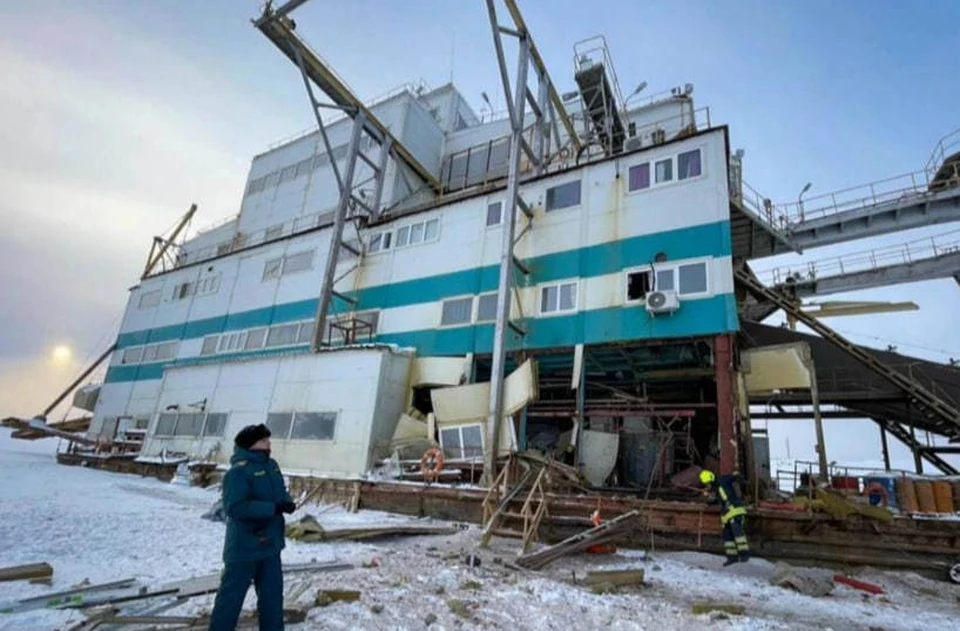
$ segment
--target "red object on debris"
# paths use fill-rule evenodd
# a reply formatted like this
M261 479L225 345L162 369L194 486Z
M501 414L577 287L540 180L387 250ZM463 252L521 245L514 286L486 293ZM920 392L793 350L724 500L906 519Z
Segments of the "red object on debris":
M761 501L757 503L757 508L791 512L806 512L808 509L802 505L789 502L781 502Z
M842 575L838 574L833 577L833 581L844 584L859 590L874 594L882 594L886 592L879 586L853 579Z
M611 543L602 543L593 545L585 549L585 552L589 554L613 554L617 552L617 546Z

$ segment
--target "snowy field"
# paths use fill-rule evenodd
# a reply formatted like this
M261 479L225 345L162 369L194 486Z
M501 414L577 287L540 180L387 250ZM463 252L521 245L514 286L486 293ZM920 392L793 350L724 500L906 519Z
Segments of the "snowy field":
M569 557L556 562L540 572L517 572L495 561L511 559L519 550L519 541L495 538L489 550L480 551L481 566L469 568L460 557L478 541L478 530L472 526L455 535L400 538L369 543L289 543L282 556L285 563L340 561L355 565L355 570L287 577L286 593L299 593L298 602L311 602L319 589L354 589L363 592L360 601L310 609L307 622L287 627L292 631L311 629L503 629L508 630L643 629L659 630L732 629L940 630L960 629L960 587L908 574L861 570L856 577L885 587L887 594L874 597L838 584L829 597L811 598L769 584L773 565L761 559L721 570L722 558L704 554L622 551L617 555ZM31 585L25 582L0 583L0 603L67 589L86 579L94 584L132 577L149 587L219 571L224 525L199 518L216 498L216 492L167 484L155 480L56 465L53 455L56 443L15 441L0 427L0 566L47 561L55 567L53 586ZM645 568L646 586L598 596L573 581L592 569ZM78 611L42 610L17 614L0 614L0 629L23 631L66 629L84 618ZM407 519L368 511L351 515L342 510L307 506L327 526ZM743 605L744 615L690 614L691 603L706 600ZM210 608L213 596L203 596L165 614L191 615ZM451 599L467 604L459 615L450 608Z

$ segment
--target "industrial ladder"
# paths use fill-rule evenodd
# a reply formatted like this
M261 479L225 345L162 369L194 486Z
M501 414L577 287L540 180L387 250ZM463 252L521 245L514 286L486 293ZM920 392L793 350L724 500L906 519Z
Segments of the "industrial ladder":
M600 37L582 42L575 47L575 80L578 86L585 112L593 127L593 132L607 155L622 152L625 139L624 122L618 109L618 89L615 75L608 74L614 72L605 40ZM586 50L583 45L599 40L593 49ZM594 59L592 55L599 55L601 59Z
M802 310L800 304L781 292L765 286L745 269L735 271L735 278L751 293L759 300L769 301L785 311L789 316L803 323L822 337L835 345L862 364L906 393L911 404L928 418L936 418L935 424L942 433L955 438L960 437L960 411L911 379L884 364L873 356L843 337L811 315Z

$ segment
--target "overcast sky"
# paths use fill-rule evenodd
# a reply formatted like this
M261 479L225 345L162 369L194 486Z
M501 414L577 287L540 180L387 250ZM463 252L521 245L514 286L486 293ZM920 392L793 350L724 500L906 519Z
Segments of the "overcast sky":
M34 413L114 337L129 287L136 283L153 235L165 232L194 201L200 205L196 228L237 212L250 159L275 141L311 127L312 117L296 70L249 22L261 7L258 0L131 2L124 0L33 1L0 8L0 255L4 304L0 317L0 415ZM572 90L573 43L596 34L606 35L624 92L647 80L650 94L690 81L697 106L710 106L712 122L730 125L732 146L745 149L745 179L775 201L793 201L806 181L814 184L807 197L922 168L938 138L959 126L960 71L956 54L960 3L872 1L612 1L600 3L520 0L522 11L559 90ZM299 31L363 99L419 78L437 87L452 78L478 111L485 90L500 108L504 104L483 0L315 0L295 12ZM856 341L940 361L960 356L955 314L960 310L960 288L950 279L869 292L869 300L916 300L920 312L846 318L830 322ZM827 423L831 458L878 459L877 433L867 423ZM789 436L793 456L811 456L812 430L805 422L772 428L774 453L783 452ZM813 260L958 230L950 225L808 254ZM74 362L52 363L50 350L59 343L74 348Z

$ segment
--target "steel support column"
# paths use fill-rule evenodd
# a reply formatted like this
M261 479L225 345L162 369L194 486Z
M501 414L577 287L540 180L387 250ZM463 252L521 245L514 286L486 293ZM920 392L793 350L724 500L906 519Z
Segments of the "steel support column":
M736 432L736 404L735 381L733 349L733 335L726 334L714 336L714 354L717 395L717 407L718 433L720 457L720 474L732 473L737 469L738 455Z
M882 454L884 463L885 471L890 471L891 467L886 429L881 424L879 427L881 440Z

